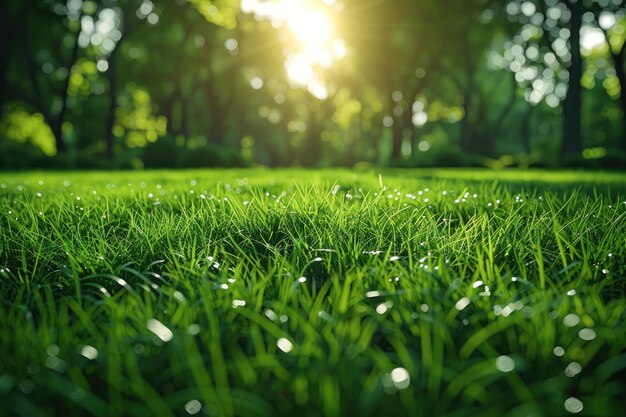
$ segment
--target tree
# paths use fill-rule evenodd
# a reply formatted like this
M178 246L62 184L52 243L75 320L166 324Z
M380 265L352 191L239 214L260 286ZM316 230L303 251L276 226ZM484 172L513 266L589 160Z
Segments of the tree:
M19 96L38 112L42 114L53 132L57 153L64 153L68 150L64 138L63 127L69 108L68 103L70 82L73 69L79 58L80 50L78 39L80 34L80 20L82 16L82 4L78 4L79 8L72 8L75 3L68 3L67 7L60 2L50 2L39 1L27 8L28 12L23 14L23 24L19 30L21 46L26 52L19 58L13 55L13 59L20 60L16 63L16 72L24 71L28 78L23 78L21 74L14 74L18 82L14 83L20 91ZM38 29L47 28L43 31Z

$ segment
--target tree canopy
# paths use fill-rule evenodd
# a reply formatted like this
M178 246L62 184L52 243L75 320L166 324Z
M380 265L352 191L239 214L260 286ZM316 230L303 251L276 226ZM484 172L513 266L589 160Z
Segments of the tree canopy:
M175 167L255 164L278 165L353 165L360 162L413 166L442 165L553 165L557 164L626 165L626 10L623 0L402 0L392 1L364 0L35 0L28 2L9 0L0 4L0 152L0 167L59 166Z

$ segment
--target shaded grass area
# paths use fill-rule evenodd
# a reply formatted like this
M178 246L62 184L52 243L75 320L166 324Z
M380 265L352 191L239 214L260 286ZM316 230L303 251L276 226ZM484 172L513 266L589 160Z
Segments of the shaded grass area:
M251 169L246 170L122 173L3 174L0 180L0 393L0 415L180 416L187 415L254 416L345 416L349 415L502 416L618 415L626 396L626 348L624 285L626 274L626 174L403 170L367 172Z

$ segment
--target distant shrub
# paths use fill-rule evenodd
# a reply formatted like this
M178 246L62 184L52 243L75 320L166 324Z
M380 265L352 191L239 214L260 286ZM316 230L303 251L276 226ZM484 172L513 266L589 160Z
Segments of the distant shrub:
M53 158L51 158L45 155L40 148L28 142L24 143L20 143L2 138L0 138L0 169L5 169L18 170L31 168L34 166L39 166L39 163Z
M626 152L618 149L608 148L597 148L602 149L602 153L596 156L592 154L592 158L584 152L579 154L567 156L563 162L563 166L569 168L601 169L614 170L626 170Z
M179 147L171 136L166 136L159 138L155 143L150 143L142 149L142 152L140 157L146 168L175 168L179 166L179 162L181 151L181 147Z

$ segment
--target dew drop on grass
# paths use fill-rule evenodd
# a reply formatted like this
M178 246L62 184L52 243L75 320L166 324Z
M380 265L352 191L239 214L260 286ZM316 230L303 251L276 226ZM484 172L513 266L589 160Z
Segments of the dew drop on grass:
M564 349L560 346L556 346L553 350L553 354L558 357L562 357L565 353Z
M172 340L173 335L172 331L159 321L155 319L149 319L146 324L148 329L153 333L161 340L164 342L168 342Z
M563 320L563 324L568 327L573 327L579 324L580 323L580 319L578 315L574 314L569 314L565 316Z
M481 280L479 280L475 282L472 284L473 289L474 288L481 287L479 286L483 285L483 282Z
M564 372L567 377L574 377L580 373L582 371L582 367L579 363L575 362L570 362L572 363L568 364L564 371Z
M264 314L265 314L266 317L272 321L276 321L278 318L277 314L272 310L271 309L267 309Z
M277 342L277 347L282 351L286 353L289 353L293 349L293 345L288 339L284 338L280 338Z
M580 330L578 334L580 339L587 341L590 341L596 338L596 333L593 329L587 328L585 328Z
M429 311L429 307L428 304L421 304L420 308L422 312L426 313L427 312Z
M56 356L60 353L60 349L58 345L54 344L50 344L46 349L46 353L50 356Z
M401 258L398 256L391 256L389 260L391 262L393 262L398 260Z
M377 297L381 295L379 291L367 291L365 295L366 298L373 298Z
M569 397L571 398L566 399L564 403L565 410L571 413L578 413L582 411L584 407L583 408L583 403L578 399L574 397Z
M187 333L192 336L198 335L201 329L199 325L195 323L192 324L187 327Z
M399 367L392 370L390 374L393 384L397 389L405 389L409 387L410 383L410 376L408 371L405 368Z
M232 305L233 309L234 308L242 307L246 305L246 302L243 300L233 300Z
M470 303L470 299L468 297L464 297L457 301L456 305L455 303L455 308L460 311L461 311L467 307Z
M567 295L570 296L574 296L576 294L576 290L574 289L570 289L572 290L567 291Z
M201 411L202 407L201 403L198 400L194 399L189 401L185 404L185 410L188 414L193 415L197 414Z
M385 303L381 303L383 304L379 304L376 308L376 312L381 315L387 312L388 308Z
M98 357L98 353L97 349L92 346L88 345L86 345L81 348L80 354L81 352L81 355L90 360L94 360Z
M505 373L513 371L515 367L515 362L511 357L504 355L500 356L496 359L496 368L500 371Z

